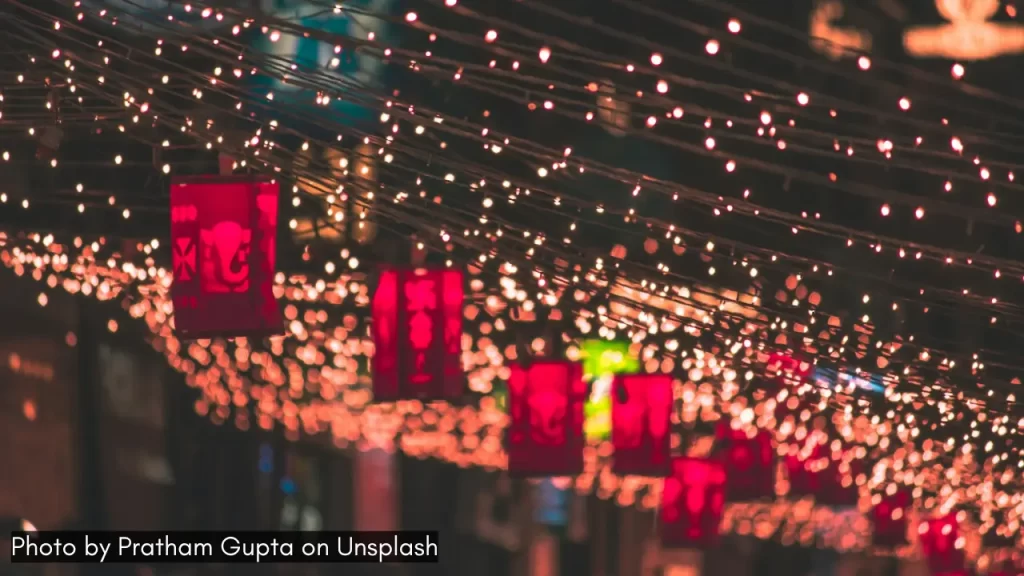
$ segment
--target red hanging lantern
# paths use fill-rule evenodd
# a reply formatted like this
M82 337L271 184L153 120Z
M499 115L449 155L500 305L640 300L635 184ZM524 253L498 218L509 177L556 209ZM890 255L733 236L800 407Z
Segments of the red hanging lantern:
M518 477L543 477L576 475L583 471L584 423L584 405L586 398L586 387L581 364L558 360L536 360L527 367L512 364L508 387L508 400L510 423L506 431L506 439L509 474Z
M878 547L889 548L896 548L907 544L907 520L912 502L911 492L903 490L884 498L872 510L871 516L873 525L873 544Z
M618 475L667 476L670 470L670 427L673 402L672 377L654 373L633 375L620 375L615 378L613 386L612 417L612 442L614 449L613 471Z
M462 326L464 293L462 271L444 268L435 269L416 268L404 270L387 269L380 273L372 304L372 333L375 349L372 365L374 400L387 401L416 399L422 401L455 400L463 396L464 376L462 368Z
M814 365L808 362L799 360L790 355L781 353L774 352L769 354L768 365L774 367L780 374L787 374L802 381L813 374Z
M664 546L706 548L717 542L725 504L726 471L722 463L716 460L680 457L673 460L671 474L664 482L660 511L661 540Z
M251 177L202 176L172 179L170 192L172 264L174 281L171 288L176 332L181 339L221 337L259 337L284 333L283 319L273 292L274 276L276 272L276 241L279 186L276 181Z
M812 439L813 444L806 445L800 453L788 455L785 460L790 486L790 497L812 496L819 505L840 507L857 506L859 498L859 489L855 480L863 471L863 464L861 460L851 458L852 454L846 450L841 456L833 454L829 447Z
M799 498L807 496L817 496L821 491L821 472L828 464L825 455L825 447L817 442L812 445L806 445L801 447L799 452L787 454L784 461L790 488L789 493L790 498Z
M922 521L919 525L919 534L922 550L930 570L935 576L955 576L965 574L965 555L960 537L958 522L954 514L950 514L945 516Z
M860 491L855 479L863 473L864 468L863 461L852 457L848 451L838 460L831 460L828 468L824 473L822 490L816 497L817 502L826 506L841 507L850 507L857 506L860 498Z
M726 502L749 501L773 497L775 493L775 474L776 462L770 432L758 429L751 438L746 431L733 429L723 421L716 429L716 448L727 471L726 490Z
M762 378L758 378L756 385L770 395L774 396L784 389L796 383L804 381L813 375L813 364L802 362L787 354L773 352L768 355L766 375Z

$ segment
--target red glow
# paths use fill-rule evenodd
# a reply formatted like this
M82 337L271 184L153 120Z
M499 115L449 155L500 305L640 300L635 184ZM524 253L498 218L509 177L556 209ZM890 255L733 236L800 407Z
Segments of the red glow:
M720 449L721 458L727 471L726 496L728 502L742 502L774 497L775 457L770 433L759 429L753 438L749 438L744 430L733 430L727 424L721 423L716 432L716 448Z
M780 372L791 376L795 378L802 379L808 377L813 370L813 364L803 361L798 360L790 355L777 353L772 353L769 357L768 364Z
M616 377L613 388L612 417L612 441L614 448L613 469L617 475L667 476L670 471L670 425L673 402L672 379L669 375L653 374L649 375L621 375Z
M381 272L372 305L373 328L372 332L375 348L372 370L373 374L374 398L379 401L415 399L422 400L454 400L461 396L464 386L461 359L462 318L464 293L461 271L442 269L414 269L410 270L386 270Z
M907 519L912 501L911 493L907 491L900 491L893 495L886 497L876 506L872 510L871 515L873 526L873 545L888 548L895 548L906 544L908 525Z
M176 331L182 339L273 335L283 333L283 320L273 292L275 269L278 184L272 181L246 178L205 176L173 179L171 186L171 239L174 282L171 289L174 306Z
M660 514L661 536L663 545L706 548L712 545L717 541L724 508L726 475L723 465L719 461L681 457L672 461L672 473L664 482Z
M937 575L952 576L964 573L965 554L962 547L957 548L956 543L960 536L958 524L955 515L951 514L943 517L929 519L922 522L919 526L919 533L922 550L931 572Z
M586 389L581 365L567 361L543 360L534 362L526 368L516 365L510 367L511 372L508 384L508 399L510 422L507 432L508 471L512 475L522 477L568 476L582 473L584 436L583 426Z
M789 477L791 495L799 497L806 496L813 496L818 504L828 506L843 507L856 506L859 498L859 491L854 481L863 468L861 460L853 460L844 465L843 461L834 459L827 445L815 444L806 460L797 455L789 455L786 459L786 466ZM842 459L850 460L849 455L844 453Z

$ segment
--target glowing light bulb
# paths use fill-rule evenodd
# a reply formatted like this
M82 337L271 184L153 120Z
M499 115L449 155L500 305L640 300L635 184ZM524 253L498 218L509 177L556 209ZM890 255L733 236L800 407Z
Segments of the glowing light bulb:
M806 106L809 102L809 96L805 93L800 92L797 96L797 100L798 104L802 106Z
M925 215L925 211L923 207L917 207L915 211L915 218L919 220L922 219Z
M880 211L882 216L889 216L891 211L890 206L887 204L883 204Z
M736 19L730 19L727 25L727 29L734 34L738 34L741 30L741 23Z
M551 50L546 47L542 47L539 52L539 59L544 63L548 62L550 58L551 54Z
M711 55L715 55L719 52L720 46L718 40L712 39L707 42L705 47L707 54Z
M860 56L858 59L858 67L862 70L869 70L871 66L871 61L868 57L864 56Z

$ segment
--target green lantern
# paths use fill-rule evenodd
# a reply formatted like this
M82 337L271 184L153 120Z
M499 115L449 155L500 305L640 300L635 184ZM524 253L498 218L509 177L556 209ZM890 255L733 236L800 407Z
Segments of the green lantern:
M610 438L612 425L611 418L612 405L611 400L611 385L616 374L625 374L638 372L640 368L639 360L630 354L629 342L600 340L589 340L582 343L581 350L584 368L584 376L591 384L591 393L584 409L585 413L584 430L589 441L604 441Z

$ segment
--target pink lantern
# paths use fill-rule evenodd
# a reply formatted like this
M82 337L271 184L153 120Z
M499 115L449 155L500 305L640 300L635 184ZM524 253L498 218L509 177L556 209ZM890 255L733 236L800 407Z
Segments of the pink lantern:
M791 454L786 457L785 464L789 477L791 497L813 496L818 504L839 507L857 506L859 498L859 489L856 484L856 479L863 471L863 461L851 458L850 452L845 452L838 459L825 444L815 443L810 449L810 453Z
M828 466L828 461L825 455L826 448L819 444L814 444L809 453L799 454L790 454L785 457L784 463L790 487L789 494L790 498L798 498L808 496L817 496L821 490L821 470Z
M506 432L506 438L509 474L518 477L541 477L577 475L583 471L584 424L584 407L587 391L581 364L559 360L536 360L527 367L512 364L508 385L508 401L510 422Z
M880 503L873 508L871 515L873 526L873 544L878 547L889 548L895 548L907 544L908 516L912 502L910 491L899 491L894 494L883 498Z
M672 460L672 473L664 482L660 511L661 540L664 546L679 547L708 548L717 542L725 504L726 471L722 463L716 460L679 457Z
M954 514L950 514L945 516L922 521L919 525L919 535L923 553L933 576L957 576L966 574L965 569L965 555L962 545L958 549L957 542L960 537L958 523Z
M805 361L801 361L788 354L772 352L769 356L768 365L773 366L781 373L785 373L802 380L810 377L813 372L814 366L810 363Z
M174 282L171 287L175 331L181 339L224 337L259 337L284 333L283 319L273 292L276 252L277 214L279 187L277 181L248 177L203 176L172 179L170 191L171 226L170 231Z
M381 272L371 306L373 339L375 350L372 365L374 400L387 401L418 399L422 401L455 400L461 397L464 389L464 375L461 364L463 303L464 297L462 271L444 268L435 269L416 268L412 269L389 269Z
M751 438L744 430L735 430L723 422L716 428L716 446L727 472L726 489L726 502L741 502L773 497L775 493L775 455L772 445L771 434L764 430L757 430Z
M857 477L863 473L864 468L863 461L859 459L851 458L851 454L847 451L840 460L831 460L822 480L821 492L816 496L816 501L820 504L837 507L848 507L857 506L860 496L860 492L856 482Z
M650 375L641 374L637 375L620 375L615 378L613 386L612 415L612 441L614 448L613 470L616 474L627 475L667 476L670 470L670 427L673 402L672 377L666 375L654 374Z

